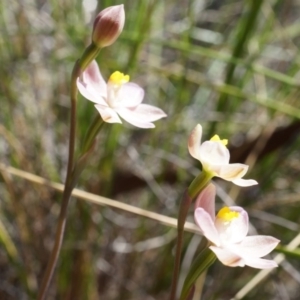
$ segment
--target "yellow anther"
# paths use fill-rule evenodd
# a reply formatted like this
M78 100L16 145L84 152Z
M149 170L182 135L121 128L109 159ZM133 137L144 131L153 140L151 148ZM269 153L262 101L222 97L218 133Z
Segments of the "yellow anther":
M125 75L122 73L118 71L116 71L110 76L109 81L110 82L114 84L121 85L125 83L129 82L130 78L129 75Z
M225 221L230 221L235 218L238 218L239 216L239 212L233 211L231 211L229 207L226 207L222 208L219 212L218 211L217 218L219 218Z
M218 135L214 135L210 140L211 141L216 141L221 142L225 147L228 143L228 140L226 139L221 140L219 136Z

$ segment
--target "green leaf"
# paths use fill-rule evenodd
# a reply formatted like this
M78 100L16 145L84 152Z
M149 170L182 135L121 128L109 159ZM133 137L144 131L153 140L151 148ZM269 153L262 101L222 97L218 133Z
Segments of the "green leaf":
M286 256L291 257L298 258L299 260L300 256L300 248L296 248L292 250L288 249L287 247L277 246L275 251L279 252L286 255Z
M206 248L200 253L194 261L191 268L190 269L184 283L181 294L180 299L180 300L184 300L188 297L189 293L190 290L197 279L215 260L216 258L215 254L208 248Z

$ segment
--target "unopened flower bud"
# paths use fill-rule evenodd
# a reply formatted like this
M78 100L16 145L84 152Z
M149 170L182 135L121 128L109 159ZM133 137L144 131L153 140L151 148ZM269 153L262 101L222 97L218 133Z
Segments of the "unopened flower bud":
M92 40L95 45L100 48L109 46L114 43L114 42L118 37L122 31L124 26L125 20L125 15L124 8L123 4L109 7L101 11L97 16L94 22L93 27Z

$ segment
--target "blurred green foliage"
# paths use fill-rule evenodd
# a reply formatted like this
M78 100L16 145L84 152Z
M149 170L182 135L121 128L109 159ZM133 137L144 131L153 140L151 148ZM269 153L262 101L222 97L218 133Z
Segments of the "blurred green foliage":
M281 239L283 245L288 244L299 232L300 125L299 86L300 5L298 1L233 1L205 0L183 1L129 0L125 2L126 20L124 31L114 45L102 50L97 60L105 79L116 69L127 73L146 90L145 102L162 108L169 117L157 122L154 130L139 130L126 124L106 125L100 134L95 153L80 180L79 188L169 216L176 216L180 197L199 169L199 163L191 158L187 150L188 135L198 122L203 124L205 139L216 133L230 141L231 162L248 163L251 170L246 177L256 179L260 185L242 190L226 182L217 181L219 194L218 206L234 202L248 209L253 227L250 232L274 236ZM90 1L58 0L10 0L0 1L0 162L41 176L54 181L63 182L65 177L68 145L69 83L72 67L90 41L92 19L100 9L123 2L107 0L94 4ZM114 209L101 207L72 198L69 212L65 239L58 267L47 299L167 299L173 266L175 230L153 221ZM51 249L60 202L60 194L44 186L38 186L1 171L0 192L0 299L34 299ZM263 283L244 299L298 299L299 291L300 265L298 259L288 259ZM255 270L248 268L226 268L217 262L209 270L203 293L203 299L229 299L255 275ZM92 104L80 96L78 106L78 142L82 139L90 123L97 113ZM187 233L182 272L184 277L200 241L199 236Z

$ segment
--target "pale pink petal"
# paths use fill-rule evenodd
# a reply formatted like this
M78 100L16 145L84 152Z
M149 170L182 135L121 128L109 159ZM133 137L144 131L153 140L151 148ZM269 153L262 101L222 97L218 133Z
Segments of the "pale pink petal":
M162 118L167 116L164 111L163 111L159 108L151 105L145 104L141 104L136 107L131 109L130 108L126 109L129 110L131 113L132 117L136 118L137 119L142 120L145 122L151 122L156 121Z
M237 243L243 240L247 236L249 228L249 219L248 214L242 207L234 206L233 206L229 208L233 211L239 212L239 217L232 220L231 223L235 230L234 229L234 234L230 242L235 243Z
M248 169L248 166L243 164L228 164L226 165L211 165L209 166L209 170L214 173L214 175L228 181L232 181L235 184L239 186L244 186L242 187L250 186L258 184L257 181L250 179L241 179L246 173Z
M233 219L229 222L224 221L222 218L216 217L215 221L215 225L219 234L223 244L229 245L234 243L238 243L242 241L246 236L248 232L248 215L246 211L242 208L237 206L229 207L230 211L235 211L239 213L239 216Z
M202 133L202 127L199 123L193 130L190 135L189 137L188 144L188 149L191 156L199 160L199 154L198 156L199 148L201 143Z
M104 122L111 123L122 123L118 115L114 110L109 107L104 106L97 104L95 106L98 111L100 114Z
M195 209L197 209L199 207L204 209L210 216L213 221L215 218L215 203L216 189L214 185L213 184L209 184L198 196L195 202Z
M133 125L134 126L141 128L154 128L155 126L153 123L144 121L143 118L136 118L135 114L130 110L126 108L118 108L118 110L117 111L120 116L129 123Z
M217 165L213 165L212 163L211 168L211 170L213 170L216 176L228 181L232 181L240 178L244 176L248 169L248 166L243 164L237 164Z
M195 221L199 227L204 236L214 244L218 246L220 246L220 239L217 231L214 224L213 220L209 214L202 208L197 208L194 213L194 217Z
M78 78L76 84L77 82L77 87L81 95L85 97L87 99L95 103L103 105L107 105L106 102L103 97L100 96L97 91L90 86L85 83Z
M126 120L123 116L124 120L125 120L132 125L139 128L146 129L155 128L155 125L153 123L149 122L142 122L135 120L132 119Z
M227 249L225 249L213 246L208 247L215 253L217 257L224 265L232 267L238 267L236 266L244 267L245 265L243 258Z
M86 86L90 87L97 92L98 95L105 98L107 94L107 85L100 72L98 65L94 59L88 66L83 73L80 78L80 79Z
M141 103L144 97L144 90L138 85L134 83L129 82L121 86L118 97L121 99L122 106L129 107L135 107Z
M161 110L160 109L153 106L144 104L140 104L136 109L129 109L124 107L120 107L116 109L116 110L121 117L129 123L137 127L144 128L153 128L155 127L153 123L150 123L165 116L165 113Z
M106 83L102 77L98 65L95 61L92 61L91 63L86 69L83 73L82 76L77 79L77 86L79 91L84 97L93 102L105 105L105 100L107 96L107 87Z
M231 181L233 182L233 183L237 185L242 187L246 187L256 185L259 183L255 180L251 179L236 179Z
M106 91L107 85L101 74L99 67L96 61L94 59L85 70L83 73L83 79L86 83L91 85L95 87L96 90L97 88L99 93L100 93L104 91L106 95Z
M273 268L278 267L278 265L274 260L270 260L258 258L244 258L245 264L246 265L254 268L261 269L269 269Z
M268 254L277 246L280 241L272 236L267 236L260 235L256 236L248 236L243 239L240 243L234 246L235 248L236 253L239 253L244 257L258 258L264 256Z
M206 141L200 145L198 152L198 158L201 162L203 164L212 166L215 165L227 165L229 162L230 155L228 149L220 142L210 141Z

